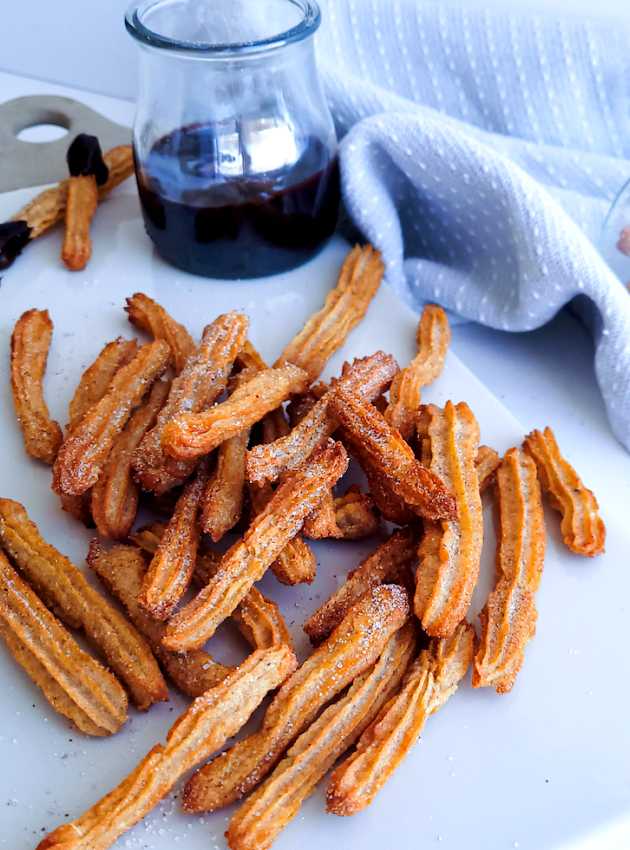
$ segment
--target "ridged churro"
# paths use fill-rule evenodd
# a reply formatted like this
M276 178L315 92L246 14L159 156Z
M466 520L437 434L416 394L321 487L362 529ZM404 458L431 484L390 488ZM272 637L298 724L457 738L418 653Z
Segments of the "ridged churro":
M143 488L159 495L184 482L194 470L196 461L176 461L163 453L162 436L167 423L184 411L196 412L209 406L224 391L235 358L244 343L248 325L247 319L242 313L232 312L220 316L204 329L199 347L190 355L181 372L173 381L167 402L162 410L154 427L144 438L134 455L133 466L137 479Z
M551 428L546 427L543 432L535 430L528 435L523 444L525 449L536 462L540 482L552 505L561 515L561 532L565 545L575 553L591 557L603 553L605 545L606 528L599 512L599 506L596 498L592 491L586 488L575 470L563 456Z
M348 254L341 268L337 284L328 294L323 307L308 320L302 329L286 347L276 362L276 366L291 363L305 370L311 383L318 378L330 357L342 346L351 330L361 321L380 285L384 269L380 254L369 245L361 247L357 245Z
M133 546L117 545L107 550L98 541L92 540L86 560L107 589L124 607L130 619L138 630L148 641L163 670L180 691L191 697L197 697L224 679L232 669L217 662L204 650L196 650L186 653L173 653L165 649L161 643L165 628L164 624L151 617L142 610L137 601L147 567L145 558L140 550Z
M66 436L57 456L53 470L53 489L71 495L81 495L97 482L117 435L123 430L133 410L141 401L155 380L160 377L167 367L170 357L170 348L161 340L141 346L132 360L116 372L104 396L88 410Z
M316 576L317 562L314 554L300 533L288 541L270 567L277 580L283 584L291 586L302 583L311 583ZM250 502L254 516L262 512L270 501L274 492L270 485L265 485L260 488L255 485L251 485L249 490Z
M397 364L392 357L379 351L368 357L357 359L345 367L342 375L291 431L288 435L268 444L253 447L247 454L247 481L258 484L276 480L283 472L294 469L304 463L314 450L333 434L338 424L328 411L328 404L336 388L355 391L364 399L369 401L387 388L397 370Z
M81 629L87 638L102 654L113 671L127 687L134 703L142 710L149 708L152 703L167 699L167 688L156 661L146 641L119 611L108 603L86 580L83 574L64 556L42 538L35 524L31 521L22 505L9 499L0 499L0 543L47 606L71 628Z
M418 353L408 366L401 370L393 381L390 390L389 403L384 414L387 421L407 439L413 434L417 412L421 402L421 388L433 382L442 372L450 341L450 329L447 316L441 307L431 304L424 307L418 326L416 339Z
M166 620L172 613L189 586L195 569L198 548L201 531L198 520L198 513L201 500L208 479L207 464L204 460L200 465L194 477L185 486L175 508L173 515L169 521L143 581L142 588L138 601L143 610L155 618L161 620Z
M135 326L149 334L155 339L165 340L171 350L173 359L173 365L177 375L181 372L187 360L196 348L194 341L185 327L179 323L156 301L143 293L136 293L126 299L125 310L131 323Z
M355 568L348 575L346 580L332 596L305 621L303 628L313 644L317 644L324 640L342 620L356 603L375 588L384 583L408 584L417 562L417 551L419 532L413 528L397 529Z
M120 836L150 812L184 774L219 748L246 723L267 692L277 687L295 667L295 655L283 645L254 653L222 682L196 699L176 721L168 732L165 744L157 744L118 786L76 820L60 825L38 845L38 850L105 850Z
M385 585L375 589L355 606L322 646L317 649L285 683L268 708L260 730L235 744L231 748L195 773L185 786L183 804L186 811L211 811L229 804L245 795L269 773L287 748L316 717L319 710L376 661L392 634L400 628L408 615L407 592L395 585Z
M337 386L329 403L330 412L343 427L343 438L358 461L376 469L389 488L417 514L427 519L439 520L457 517L457 506L454 498L439 475L421 465L416 459L411 448L396 430L390 426L379 411L370 404L361 400L359 396L345 391Z
M80 731L90 735L103 736L115 733L127 718L127 696L117 680L100 664L80 648L76 642L14 570L0 549L0 634L15 659L40 689L53 708L73 722Z
M268 850L278 833L295 817L302 803L312 792L316 785L343 752L350 747L373 720L387 700L397 691L416 647L416 637L413 625L409 622L391 636L375 666L355 679L347 694L329 707L301 734L269 777L253 792L232 817L226 835L231 850Z
M476 465L479 437L479 428L470 408L463 402L456 405L449 401L443 409L430 405L425 409L429 417L430 468L454 493L457 505L457 520L425 523L424 533L418 550L419 566L416 574L415 611L425 631L431 636L448 637L466 615L478 577L483 537L483 518Z
M265 415L278 407L292 395L304 391L307 386L307 374L298 367L289 364L282 367L264 370L255 374L249 381L238 387L226 401L199 413L185 412L174 417L165 425L162 436L162 446L169 455L179 460L190 460L209 453L219 445L262 419Z
M496 472L501 463L501 458L495 450L485 445L479 445L475 463L476 463L477 473L480 493L483 493L490 485L494 483Z
M158 380L153 385L145 401L134 411L122 432L117 437L97 482L91 490L91 513L100 535L107 538L122 540L127 537L136 519L139 499L139 488L133 479L131 473L131 463L134 452L145 434L154 424L168 394L170 385L168 381Z
M15 324L11 338L11 386L16 417L21 430L26 451L30 456L49 465L53 464L61 445L63 436L59 424L51 418L44 398L43 383L52 336L53 325L47 310L32 310L25 311Z
M243 636L253 649L263 649L278 643L284 643L292 647L292 642L286 624L277 604L262 594L256 587L252 587L239 605L232 613L231 618ZM215 573L220 562L220 554L206 549L198 554L192 581L199 587L204 587ZM145 551L154 554L166 527L161 524L156 523L131 535L130 539ZM197 650L186 653L169 653L187 656L193 655ZM160 641L163 634L164 625L160 623Z
M505 693L510 691L524 659L525 646L534 635L537 617L535 598L542 574L545 549L545 530L541 494L534 461L522 450L513 447L506 454L497 472L498 511L499 515L496 564L497 582L480 615L481 635L473 667L473 687L493 686L498 693Z
M127 365L133 358L137 352L138 346L136 340L130 340L119 337L104 346L95 359L84 371L77 386L69 405L69 416L67 430L71 431L89 409L103 398L114 376L122 366Z
M455 690L470 665L474 649L474 631L469 624L461 623L450 639L432 639L427 650L423 651L410 668L400 693L390 699L374 722L365 730L358 742L355 751L336 768L331 777L327 791L327 811L337 815L352 815L368 806L417 740L428 717L442 706Z
M242 538L229 549L223 557L216 573L197 597L169 621L164 644L170 649L180 651L201 646L214 632L220 623L230 615L255 582L259 580L290 539L298 533L306 516L315 509L328 488L334 485L347 469L348 461L347 455L341 443L330 443L314 453L306 466L287 476L262 512L258 514Z

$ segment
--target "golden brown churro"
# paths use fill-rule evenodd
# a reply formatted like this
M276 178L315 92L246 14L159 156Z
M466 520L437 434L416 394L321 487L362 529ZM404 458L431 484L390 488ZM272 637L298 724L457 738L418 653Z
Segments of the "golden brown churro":
M165 425L162 437L162 447L172 457L182 460L190 460L209 453L219 445L262 419L265 415L278 407L292 395L304 391L307 386L307 375L302 369L290 364L276 369L268 369L257 373L243 385L238 387L226 401L199 413L181 413Z
M586 488L575 470L563 456L551 428L547 427L543 432L535 430L528 435L523 444L525 449L536 462L540 482L552 505L562 516L561 531L564 542L567 547L578 554L589 556L594 556L603 552L605 545L606 528L599 512L599 506L596 498L592 491Z
M90 225L98 204L98 190L95 178L91 175L83 175L70 178L68 182L65 213L65 234L61 254L61 259L68 270L78 271L84 269L91 256L92 248L90 234Z
M317 562L314 554L300 534L288 541L270 568L279 582L290 586L302 583L311 583L316 576ZM262 512L269 502L273 495L273 490L269 484L260 488L255 485L250 485L250 502L254 516Z
M545 530L540 488L536 472L536 465L530 456L520 449L512 448L507 452L497 473L497 484L499 519L499 535L496 560L497 582L480 615L481 635L473 669L472 687L493 686L498 693L510 692L524 659L525 646L534 635L537 617L535 598L542 574L545 549Z
M134 702L141 709L148 709L153 702L167 699L167 689L155 659L144 639L119 611L110 605L86 580L82 573L64 556L42 538L35 524L31 521L22 505L9 499L0 499L0 543L49 608L71 628L81 629L87 638L102 654L111 668L127 687Z
M347 694L325 710L316 721L301 734L269 777L253 792L232 817L226 835L231 850L268 850L278 833L294 818L303 802L340 755L351 746L375 717L386 702L398 689L416 647L416 638L413 625L408 623L391 636L377 663L372 668L355 679Z
M436 305L428 305L424 307L417 331L417 356L394 379L390 388L390 400L384 415L387 420L393 427L397 428L405 439L409 439L414 430L415 420L421 399L421 388L433 382L442 372L450 341L450 329L447 316L443 309Z
M140 347L132 360L116 372L104 396L86 412L65 438L57 457L53 470L53 487L56 491L79 496L96 483L118 434L123 430L133 410L140 402L153 383L167 368L170 357L170 350L167 344L160 340Z
M117 545L107 550L98 541L92 540L86 560L107 589L124 607L131 621L148 641L163 670L179 690L191 697L197 697L224 679L232 669L217 662L204 650L196 650L186 653L171 653L161 645L165 626L142 611L137 601L147 567L145 559L141 551L131 546Z
M15 659L39 688L55 710L73 722L80 731L90 735L103 736L115 733L127 718L127 696L117 680L100 664L81 649L70 635L14 570L0 549L0 634Z
M448 637L466 615L478 576L483 536L483 519L478 477L475 462L478 448L479 427L470 409L465 403L453 404L449 400L443 409L430 405L425 409L429 417L430 469L454 492L457 505L457 521L425 523L424 534L419 547L419 567L416 574L415 611L425 631L431 636Z
M384 269L380 254L367 244L363 247L355 246L347 256L342 266L336 287L330 291L321 310L312 316L303 328L284 350L276 362L275 366L291 363L305 370L311 383L318 378L328 360L344 343L351 330L361 321L380 285Z
M277 687L295 667L295 656L285 645L254 653L222 682L196 699L176 721L168 732L165 744L157 744L128 776L113 790L75 821L63 824L47 836L38 846L38 850L105 850L120 836L150 812L168 793L180 777L219 748L246 723L267 692Z
M449 639L432 639L428 649L423 651L410 668L400 693L390 699L374 722L365 731L358 742L355 751L333 772L327 791L327 811L339 815L352 815L368 806L417 740L428 716L439 709L456 689L471 663L474 647L474 631L469 624L463 622Z
M322 646L317 649L285 683L268 708L260 730L239 742L194 774L185 787L183 804L186 811L211 811L229 804L245 795L271 771L286 749L315 718L322 707L376 661L392 634L400 628L408 615L407 592L395 585L386 585L375 589L355 606Z
M251 430L247 427L220 445L216 454L216 465L209 477L202 497L200 522L202 530L209 535L214 542L220 541L225 534L237 524L241 517L245 494L245 474L246 454ZM240 372L234 382L236 389L252 377L257 367L250 367Z
M253 649L263 649L278 643L284 643L292 647L292 642L286 624L277 604L252 587L240 604L231 615L233 621ZM215 573L220 562L220 555L213 551L205 550L198 554L193 580L198 587L204 587ZM164 525L156 523L131 535L131 539L146 552L155 553L165 529ZM169 653L181 656L192 656L196 651L185 653ZM163 634L164 625L160 624L160 641Z
M126 299L125 310L131 323L138 328L148 333L155 339L160 339L168 343L172 353L174 369L177 375L181 372L187 360L193 353L196 347L193 339L185 327L174 320L162 306L144 293L137 293Z
M40 193L23 207L12 217L11 221L24 221L30 229L30 240L35 239L63 220L65 214L69 177L55 186ZM133 158L131 145L124 145L113 148L104 154L103 158L108 168L109 175L105 184L97 188L100 201L110 192L133 173Z
M344 440L360 463L365 463L375 469L395 494L405 502L415 513L428 519L454 519L457 515L457 507L454 498L438 475L422 466L416 459L410 447L397 432L371 404L363 401L356 395L343 391L338 385L329 403L330 411L343 427Z
M138 601L143 610L158 620L164 620L169 617L190 585L195 567L201 530L197 518L200 503L207 481L207 463L202 461L193 479L186 484L178 501L173 515L169 521L143 581L142 589Z
M168 394L170 384L166 381L158 380L154 384L146 400L135 410L123 430L116 439L99 479L91 490L91 512L100 535L104 537L121 540L127 537L135 521L139 502L139 489L131 475L131 463L134 452L145 434L154 424Z
M129 340L119 337L105 345L94 361L83 373L71 400L69 406L69 417L67 430L71 431L89 409L102 399L114 376L121 367L129 363L137 352L138 346L136 340Z
M62 432L58 423L51 418L43 395L43 383L52 336L53 326L47 310L42 311L33 309L24 313L15 324L11 338L11 382L14 406L17 419L22 432L25 449L30 456L52 466L62 441Z
M164 454L162 447L163 430L169 421L184 411L195 412L206 408L224 391L234 360L244 341L248 325L247 319L243 314L232 312L220 316L204 329L199 347L189 357L182 371L173 381L168 400L161 412L154 428L146 435L135 453L133 467L140 484L145 489L160 495L185 481L195 469L195 461L175 461Z
M304 624L303 628L313 644L317 644L326 638L347 614L351 607L373 589L384 583L393 583L407 585L417 562L417 551L419 532L411 527L396 530L354 569L348 575L344 584L318 609L309 618Z
M96 136L81 133L74 138L67 151L67 162L70 174L67 186L65 217L65 231L61 255L64 265L71 270L80 270L85 267L91 256L90 224L98 204L98 186L106 183L109 176L108 168L103 159L99 142Z
M287 476L264 509L254 520L242 538L229 549L223 557L216 573L197 597L173 617L168 624L165 642L167 648L179 651L200 647L214 632L220 623L230 615L255 582L259 580L290 539L298 533L306 516L316 507L328 488L334 485L347 469L348 457L341 443L332 443L319 449L310 459L308 465Z
M334 393L334 388L325 393L322 397L291 431L288 435L268 444L253 447L248 453L247 462L247 481L258 484L276 480L284 471L295 469L307 460L314 450L333 434L338 424L328 411L328 404ZM379 351L368 357L354 360L350 366L346 366L342 375L335 384L335 388L342 388L355 391L363 398L369 401L387 388L397 370L396 362L392 357Z

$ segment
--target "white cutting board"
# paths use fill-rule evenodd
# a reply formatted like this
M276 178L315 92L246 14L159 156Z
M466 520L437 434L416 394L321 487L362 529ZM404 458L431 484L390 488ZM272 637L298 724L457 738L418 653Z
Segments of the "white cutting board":
M559 848L629 847L628 832L622 827L616 839L606 830L630 814L629 667L627 660L628 529L610 520L608 554L591 562L569 554L559 544L557 515L548 513L549 551L538 600L539 626L513 693L500 697L487 690L473 691L467 682L442 711L428 722L422 739L366 813L346 819L325 815L321 787L276 842L277 850L317 850L333 846L349 850L463 850L549 850ZM64 424L68 401L81 373L107 339L132 332L122 308L126 296L140 289L158 300L195 334L218 313L238 307L251 316L251 339L271 361L331 288L347 245L337 239L314 261L293 273L249 283L219 282L193 277L167 266L156 256L144 234L133 186L129 183L99 209L94 228L94 257L84 273L65 272L58 259L60 235L54 232L35 243L3 274L0 289L0 399L1 495L21 500L51 542L82 566L90 534L62 513L49 487L50 471L25 457L12 409L8 371L9 336L15 319L28 307L49 308L55 327L45 391L54 417ZM97 740L81 736L54 712L0 646L0 848L27 850L59 823L74 818L119 782L155 742L161 739L185 703L179 696L143 715L131 709L127 725L114 738ZM181 815L172 797L119 842L120 847L171 850L179 844L189 850L221 849L229 810L201 818ZM319 576L311 587L286 589L267 576L260 587L280 603L303 653L300 625L374 544L318 544ZM452 354L444 373L424 397L440 404L447 399L468 401L479 419L483 440L501 451L520 441L524 429ZM416 317L383 286L365 319L327 371L337 373L343 360L381 348L394 354L403 365L413 354ZM495 547L489 509L483 574L475 604L476 613L491 582ZM246 652L243 643L228 630L211 644L221 660L237 661ZM0 221L15 212L31 191L0 196Z

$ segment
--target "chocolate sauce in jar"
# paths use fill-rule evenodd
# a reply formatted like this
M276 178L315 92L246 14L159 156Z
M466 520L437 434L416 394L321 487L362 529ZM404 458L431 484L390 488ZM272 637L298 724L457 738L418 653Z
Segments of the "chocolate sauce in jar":
M312 136L298 145L298 141L282 127L272 126L248 133L234 122L223 124L200 124L185 126L157 140L144 160L137 163L136 171L146 230L162 257L174 265L199 275L225 278L256 277L270 275L296 267L314 256L334 231L337 221L340 191L337 160L320 140Z

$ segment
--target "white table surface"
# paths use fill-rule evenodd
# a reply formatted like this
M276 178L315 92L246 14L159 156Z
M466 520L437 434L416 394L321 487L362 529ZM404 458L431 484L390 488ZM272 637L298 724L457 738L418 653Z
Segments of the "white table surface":
M454 328L454 352L503 403L527 429L552 424L567 455L575 460L584 478L597 493L612 534L624 527L626 505L630 503L630 455L617 443L610 430L593 372L591 343L587 334L575 319L564 313L546 327L528 334L509 334L471 325ZM20 95L49 93L73 96L123 124L131 121L133 108L130 103L38 80L0 72L0 102ZM623 825L615 835L600 836L579 845L580 850L626 850L630 844L630 831ZM616 600L615 616L625 616L625 600Z

